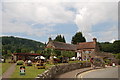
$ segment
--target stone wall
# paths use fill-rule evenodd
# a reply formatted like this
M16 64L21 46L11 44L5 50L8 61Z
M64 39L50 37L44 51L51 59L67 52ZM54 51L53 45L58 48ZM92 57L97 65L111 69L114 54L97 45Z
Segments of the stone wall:
M63 73L68 72L73 70L83 68L92 66L89 64L91 63L85 62L83 63L70 63L72 64L68 63L63 65L64 64L60 65L56 65L50 68L43 73L38 75L37 79L35 80L39 80L47 78L55 78L55 76Z

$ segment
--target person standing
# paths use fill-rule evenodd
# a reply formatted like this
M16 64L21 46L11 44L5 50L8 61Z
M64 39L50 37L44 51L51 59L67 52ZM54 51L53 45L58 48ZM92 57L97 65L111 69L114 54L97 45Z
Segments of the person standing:
M91 68L93 68L94 70L95 66L93 60L95 58L90 58Z

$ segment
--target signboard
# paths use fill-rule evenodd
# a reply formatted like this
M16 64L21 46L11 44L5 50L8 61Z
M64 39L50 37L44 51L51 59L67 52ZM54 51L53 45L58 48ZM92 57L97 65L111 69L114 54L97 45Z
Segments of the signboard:
M25 75L25 66L21 66L20 69L20 75Z

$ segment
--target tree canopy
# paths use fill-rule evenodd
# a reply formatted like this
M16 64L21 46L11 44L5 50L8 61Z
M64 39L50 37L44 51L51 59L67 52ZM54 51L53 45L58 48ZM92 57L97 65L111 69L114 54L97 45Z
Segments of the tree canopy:
M76 44L82 42L86 42L86 40L84 36L83 37L82 32L77 32L72 38L72 39L71 43L74 44Z
M58 34L54 40L55 41L62 42L66 43L65 38L64 36L59 35Z

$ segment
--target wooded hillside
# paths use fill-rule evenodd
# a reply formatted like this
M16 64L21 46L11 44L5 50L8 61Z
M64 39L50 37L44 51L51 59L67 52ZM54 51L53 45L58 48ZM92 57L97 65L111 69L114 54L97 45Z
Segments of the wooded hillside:
M4 56L4 54L13 53L39 53L43 50L45 45L43 43L28 39L15 37L11 36L10 37L6 36L2 37L0 37L0 38L2 41L2 52Z

